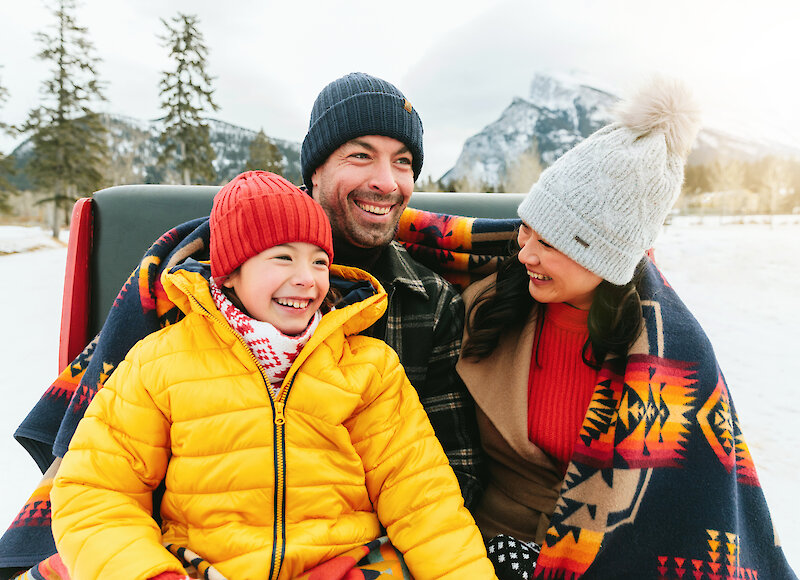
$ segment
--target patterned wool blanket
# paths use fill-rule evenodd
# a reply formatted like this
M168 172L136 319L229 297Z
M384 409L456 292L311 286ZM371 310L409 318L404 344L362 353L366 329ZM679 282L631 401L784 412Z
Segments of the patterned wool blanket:
M656 268L649 266L642 294L646 332L625 361L619 359L606 362L582 427L547 536L536 564L536 578L718 579L739 578L754 580L795 578L781 550L729 392L706 335ZM179 313L164 295L159 282L160 271L188 257L207 258L208 227L207 218L183 224L165 234L151 247L120 293L99 336L58 378L14 434L44 469L64 453L78 421L92 397L134 343L147 334L178 319ZM463 286L495 269L519 221L463 218L409 210L403 215L399 237L413 256ZM32 567L55 552L50 527L48 496L55 463L0 541L0 567L7 569Z
M645 331L626 356L605 361L599 373L599 381L580 431L554 513L537 562L535 578L673 579L796 579L780 547L727 386L705 333L655 266L649 261L641 293Z
M78 423L92 398L133 345L143 337L179 319L183 314L167 299L160 282L160 273L187 258L207 260L209 236L208 218L200 218L180 225L162 235L148 250L119 293L100 333L68 367L61 373L15 432L15 437L28 451L45 475L31 496L0 540L0 579L8 577L15 570L30 568L56 553L50 525L49 492L58 462L56 458L63 456ZM407 208L402 217L397 237L414 258L440 272L458 286L462 287L496 269L499 259L506 254L519 221L515 220L469 218L438 214Z

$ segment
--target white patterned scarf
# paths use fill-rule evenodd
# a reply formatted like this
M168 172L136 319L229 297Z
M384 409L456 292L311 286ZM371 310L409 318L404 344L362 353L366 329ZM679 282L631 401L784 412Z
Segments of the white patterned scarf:
M322 316L321 312L317 310L305 330L299 335L285 335L270 323L251 318L236 307L215 283L212 279L210 283L211 293L215 304L233 329L241 335L266 372L274 395L278 395L283 381L294 360L308 341L317 327Z

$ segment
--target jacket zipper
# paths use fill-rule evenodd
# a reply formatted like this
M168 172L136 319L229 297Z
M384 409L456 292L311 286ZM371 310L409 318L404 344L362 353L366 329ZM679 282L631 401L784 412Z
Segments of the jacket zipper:
M227 324L223 324L203 305L189 292L184 291L185 294L206 313L211 320L229 330L245 348L258 369L264 383L273 411L274 473L275 473L274 502L273 548L269 576L269 580L276 580L279 576L285 554L285 500L286 488L285 474L286 470L285 447L285 418L284 411L289 392L297 374L293 374L286 388L281 390L280 397L275 401L270 384L266 377L262 366L242 336Z
M271 566L269 576L270 580L276 580L279 576L285 553L285 501L286 489L285 426L286 421L284 413L285 403L296 376L295 372L286 388L282 390L279 399L274 402L274 468L275 478L274 509L273 550ZM278 530L280 530L280 538L278 538ZM280 539L280 550L278 550L279 541Z

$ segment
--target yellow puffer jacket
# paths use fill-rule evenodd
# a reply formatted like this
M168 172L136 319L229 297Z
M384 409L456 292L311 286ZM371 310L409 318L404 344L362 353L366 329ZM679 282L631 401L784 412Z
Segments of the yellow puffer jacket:
M277 401L271 393L265 374L241 336L235 333L215 306L205 278L199 273L179 269L162 277L168 296L187 314L183 320L139 341L93 400L60 466L52 492L52 528L58 549L74 580L146 579L168 570L183 571L161 542L191 547L231 580L288 578L380 535L382 522L415 578L495 578L480 535L462 501L457 481L394 351L378 340L358 335L385 311L387 296L376 280L363 271L333 266L332 274L352 280L368 280L377 292L369 298L326 314L288 373ZM165 478L166 490L162 504L163 534L151 518L151 491Z

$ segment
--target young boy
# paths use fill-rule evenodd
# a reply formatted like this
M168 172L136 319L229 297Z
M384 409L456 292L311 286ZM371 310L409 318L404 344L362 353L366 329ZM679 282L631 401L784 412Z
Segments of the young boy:
M185 578L183 565L161 544L189 547L229 579L289 578L382 535L383 525L414 578L495 578L479 533L463 504L456 479L395 353L381 341L358 335L382 316L388 297L374 278L358 269L334 266L330 225L322 207L286 180L267 172L247 172L226 184L215 198L211 216L210 265L196 262L171 269L161 278L168 297L186 313L184 319L139 342L93 400L66 453L52 490L53 532L61 557L75 580ZM151 494L163 478L166 488L161 505L162 529L151 518ZM329 291L329 268L345 297L332 308Z

